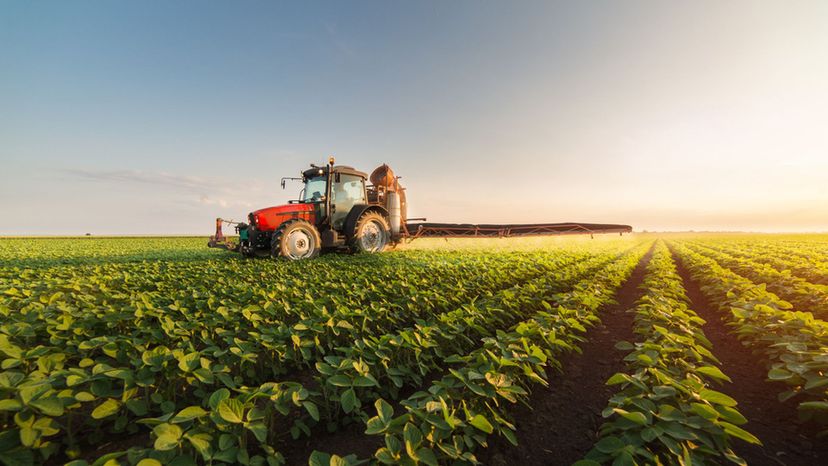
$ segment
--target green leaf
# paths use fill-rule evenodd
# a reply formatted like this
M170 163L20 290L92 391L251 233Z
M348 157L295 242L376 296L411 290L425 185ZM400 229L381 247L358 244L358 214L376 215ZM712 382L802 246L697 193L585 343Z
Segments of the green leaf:
M154 443L154 449L161 451L166 451L177 447L181 438L183 432L181 428L177 425L166 423L157 425L152 431L156 435L156 439Z
M220 417L226 421L232 423L242 423L243 421L244 407L241 401L229 398L227 399L222 399L218 404L218 412Z
M617 373L610 377L610 378L606 383L606 385L615 385L623 383L628 382L630 378L629 375L622 373Z
M331 456L330 454L314 450L311 454L308 461L309 466L330 466L331 460Z
M817 410L828 411L828 402L824 401L810 401L808 402L803 402L799 404L798 409L809 410Z
M731 379L721 371L718 367L712 366L703 366L696 369L696 371L700 373L716 379L731 382Z
M309 414L315 421L319 421L320 417L318 408L314 402L306 401L301 403Z
M347 376L339 374L334 376L327 379L327 383L334 386L343 387L351 387L351 380Z
M404 431L403 436L406 448L410 456L416 456L416 452L421 443L423 439L422 434L418 428L414 425L410 423L406 423L404 427Z
M19 435L20 441L24 447L33 447L39 436L38 432L30 426L24 426L19 428Z
M190 372L194 370L200 366L200 353L196 352L192 352L179 358L178 360L179 362L178 366L182 371L186 372Z
M219 450L226 450L236 445L236 439L233 435L224 433L220 435L219 440Z
M492 433L494 429L492 425L487 418L480 414L476 414L469 422L470 424L476 428L488 434Z
M199 406L191 406L182 410L177 414L169 421L172 423L180 423L189 421L199 417L205 416L209 413Z
M716 410L720 415L722 419L733 424L740 425L747 423L747 419L737 410L735 408L723 406L716 406Z
M753 444L763 445L758 438L746 431L732 424L725 422L720 423L726 433L732 436Z
M646 442L651 442L659 436L660 431L655 428L651 427L647 427L641 430L641 438Z
M381 433L385 431L387 427L386 423L382 421L379 417L374 417L367 420L365 434L370 435L375 435Z
M805 384L804 389L807 390L811 390L822 387L828 385L828 377L822 377L814 378Z
M357 401L356 393L353 388L348 388L340 397L340 402L345 413L351 413L354 409L356 405Z
M639 412L629 412L625 410L619 408L615 408L614 412L618 414L624 418L635 423L639 425L647 425L647 417L643 413Z
M700 403L691 403L691 411L700 416L706 419L711 420L718 418L719 414L717 410L712 407L712 406Z
M198 368L193 371L193 375L200 381L207 384L211 384L214 382L214 378L213 374L210 370L203 368Z
M619 450L624 448L626 444L618 438L614 436L608 436L603 438L602 438L595 444L595 448L602 453L611 454Z
M212 450L211 441L212 443L212 435L204 433L191 434L187 433L183 436L188 440L195 450L199 452L205 460L209 460L211 456Z
M148 412L148 405L145 399L131 399L125 403L126 408L130 410L134 414L137 416L145 416Z
M7 399L3 400L0 400L0 411L18 411L23 408L23 404L19 401L15 399Z
M245 426L248 430L252 432L256 438L260 443L265 443L267 439L268 429L263 423L259 422L250 423Z
M162 345L160 345L150 350L144 352L142 356L142 360L146 365L156 367L160 366L167 360L171 353L167 347Z
M416 455L419 462L425 464L429 466L438 466L437 457L431 449L423 448L417 449Z
M662 426L665 432L671 436L676 439L683 440L694 440L697 438L697 434L689 429L684 425L680 423L676 422L670 422L668 423L659 423L659 426ZM659 438L664 442L664 438L663 436Z
M94 409L91 414L93 419L102 419L116 414L119 410L121 403L117 400L109 398L105 401Z
M356 376L353 381L353 386L358 387L369 387L377 385L376 381L371 378L363 376Z
M737 404L736 400L723 393L713 390L706 389L700 391L699 395L701 398L711 403L720 405L725 406L736 406Z
M128 452L124 451L119 451L117 452L109 453L101 456L96 459L92 464L92 466L117 466L121 464L118 460Z
M230 393L228 389L224 388L215 391L210 397L208 401L208 405L209 405L211 409L217 409L220 402L221 401L230 397Z
M77 401L84 402L88 402L93 401L97 398L96 397L90 393L82 391L83 392L78 392L75 394L75 398Z
M394 414L394 411L392 406L381 398L376 400L375 405L379 418L381 419L383 423L388 423L392 418Z
M613 462L613 466L636 466L637 463L634 460L632 456L628 451L623 450L618 453L618 455Z
M53 417L58 417L64 414L64 406L60 399L56 397L51 397L30 401L29 406L36 408L45 415Z
M149 458L144 458L137 463L136 466L162 466L161 462L155 459Z
M793 377L793 373L783 369L779 368L773 368L768 373L768 379L776 381L785 380L789 379Z
M66 384L69 388L70 387L77 385L85 381L87 377L82 377L78 375L71 374L66 377Z

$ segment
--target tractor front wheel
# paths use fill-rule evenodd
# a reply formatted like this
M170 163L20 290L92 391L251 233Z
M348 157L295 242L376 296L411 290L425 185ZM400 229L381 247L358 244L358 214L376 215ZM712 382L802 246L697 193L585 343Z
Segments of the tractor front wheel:
M271 241L271 256L274 258L282 258L288 260L298 260L315 258L320 254L321 246L321 238L315 226L304 220L297 219L288 221L282 224L273 234Z
M360 253L375 253L383 251L387 246L390 240L390 228L387 219L381 213L374 211L368 211L361 216L358 221L354 230L354 234L350 241L350 246L352 251Z

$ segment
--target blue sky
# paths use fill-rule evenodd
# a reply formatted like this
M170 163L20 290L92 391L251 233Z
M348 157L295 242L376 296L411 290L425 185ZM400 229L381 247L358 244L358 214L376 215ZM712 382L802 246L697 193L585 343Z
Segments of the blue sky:
M404 178L412 214L438 221L521 222L590 221L630 223L639 229L828 230L828 130L828 2L294 2L87 2L0 2L0 234L72 234L209 233L215 216L242 218L253 208L283 203L299 189L280 190L278 180L334 153L339 162L367 170L387 162Z

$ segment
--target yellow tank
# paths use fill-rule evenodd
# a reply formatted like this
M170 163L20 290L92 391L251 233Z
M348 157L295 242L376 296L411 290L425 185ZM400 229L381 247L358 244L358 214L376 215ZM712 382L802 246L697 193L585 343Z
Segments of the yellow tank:
M384 193L398 193L399 205L399 216L395 215L394 223L397 223L397 218L399 218L400 226L405 225L407 218L407 209L405 191L393 171L386 163L374 169L369 178L371 183L378 194L378 201L385 205L386 209L391 211L392 207L389 203L390 198ZM398 210L395 204L393 210Z

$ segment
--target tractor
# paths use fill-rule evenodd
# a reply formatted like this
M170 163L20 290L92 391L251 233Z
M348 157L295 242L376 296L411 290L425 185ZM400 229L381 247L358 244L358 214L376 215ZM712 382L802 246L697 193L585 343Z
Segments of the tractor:
M233 222L218 218L216 235L211 237L208 246L232 250L249 257L270 257L294 260L315 258L324 250L346 249L358 253L378 253L402 240L406 219L405 193L398 179L387 165L379 166L371 175L371 185L367 184L368 174L348 166L336 165L332 156L327 165L321 166L311 164L311 168L303 171L300 178L286 177L281 179L281 187L285 188L286 181L300 180L304 186L297 200L292 200L286 205L265 208L251 212L246 222ZM234 224L239 240L234 243L223 236L221 229L223 223Z

